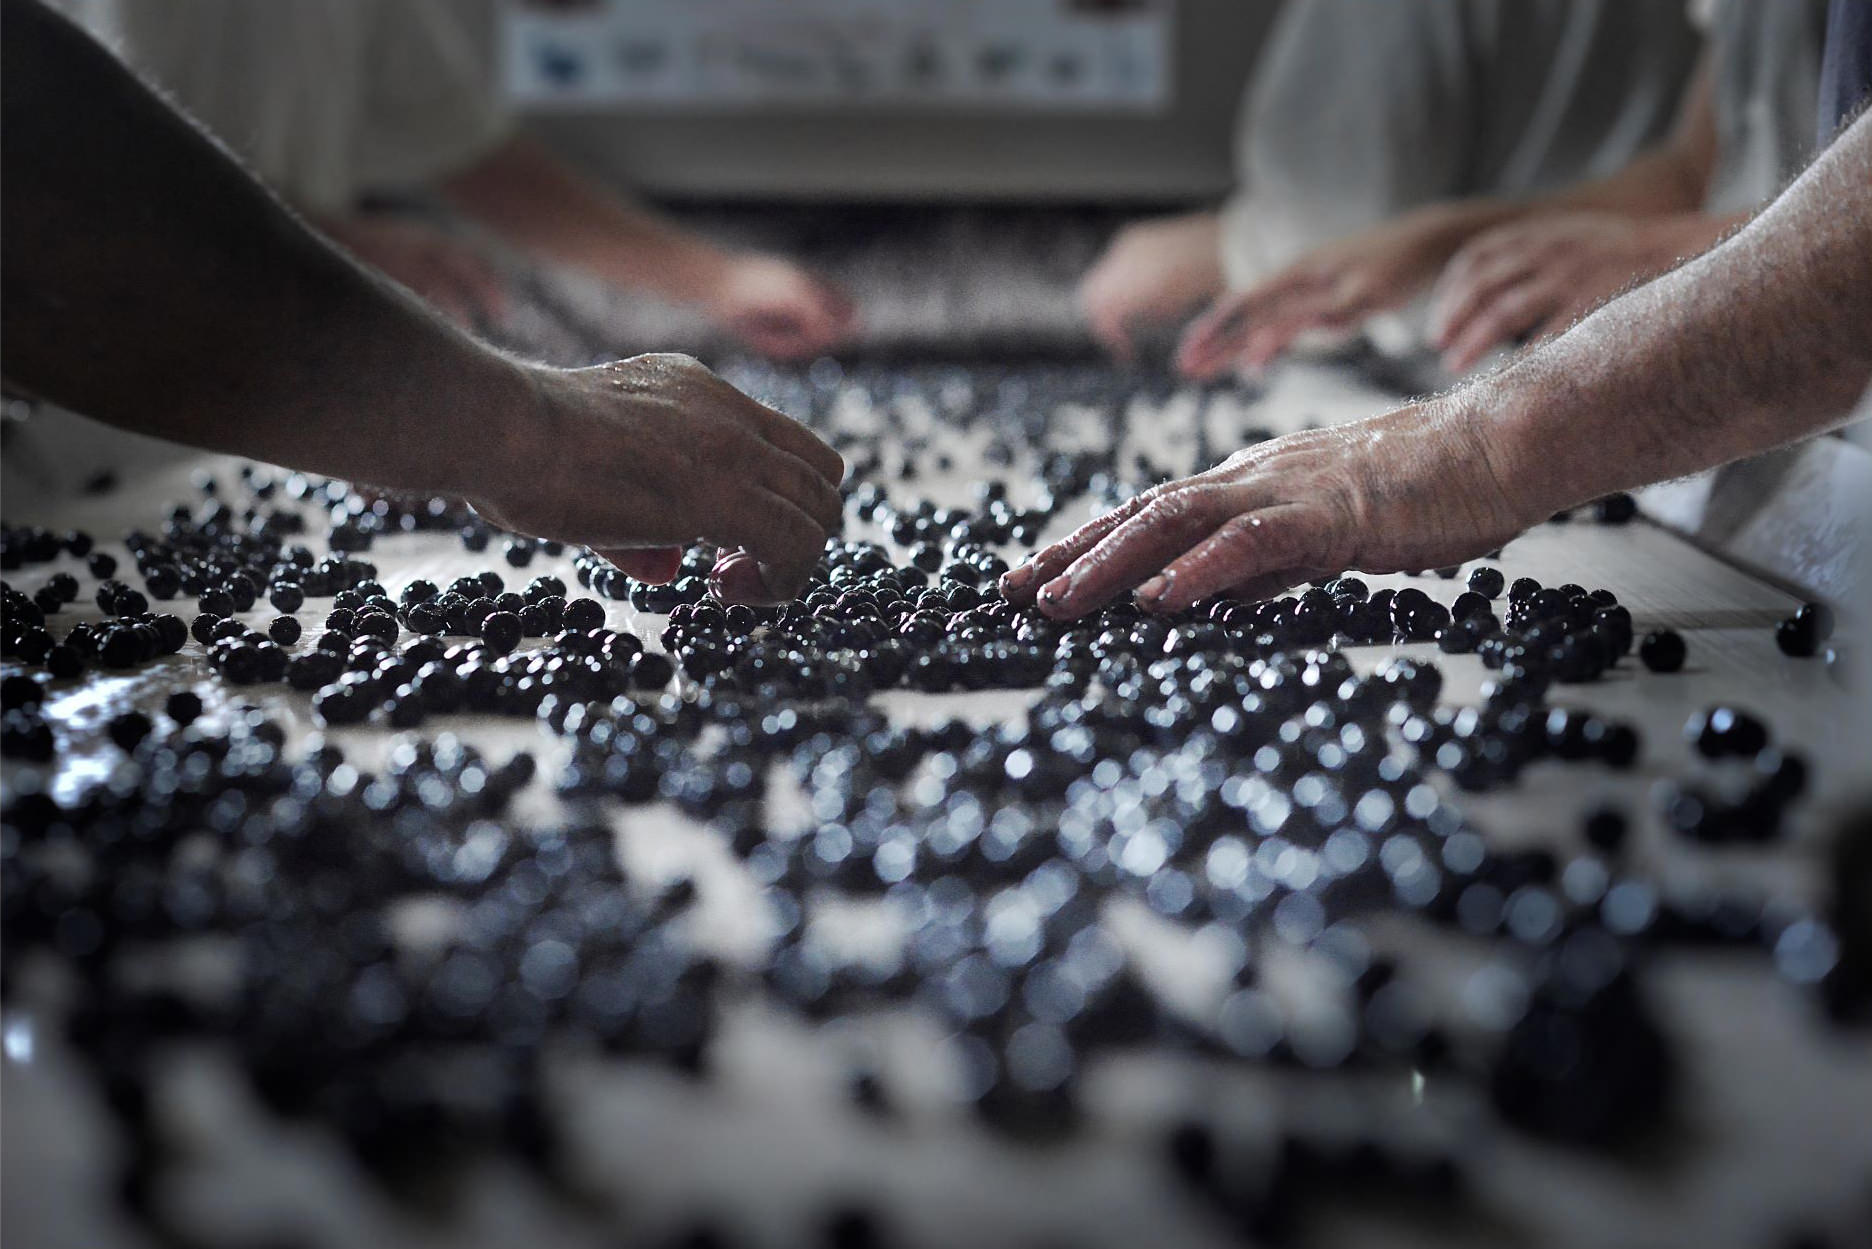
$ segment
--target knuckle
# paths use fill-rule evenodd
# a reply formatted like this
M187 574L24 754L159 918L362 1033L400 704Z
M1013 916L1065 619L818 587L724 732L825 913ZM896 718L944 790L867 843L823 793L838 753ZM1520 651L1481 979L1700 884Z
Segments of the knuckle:
M732 438L734 460L739 474L747 478L768 476L780 459L772 445L758 435L745 429L735 429Z
M1149 500L1145 506L1138 511L1137 516L1140 522L1149 528L1178 528L1188 523L1193 509L1192 504L1182 492L1159 494Z
M1526 318L1532 305L1530 293L1524 288L1512 292L1505 296L1496 307L1494 316L1490 324L1495 329L1509 328Z
M669 352L656 352L635 358L657 376L668 379L678 385L689 384L703 384L715 380L711 371L694 357L683 353Z
M1231 517L1219 528L1217 536L1222 543L1232 550L1251 546L1259 537L1260 527L1255 515L1243 513Z

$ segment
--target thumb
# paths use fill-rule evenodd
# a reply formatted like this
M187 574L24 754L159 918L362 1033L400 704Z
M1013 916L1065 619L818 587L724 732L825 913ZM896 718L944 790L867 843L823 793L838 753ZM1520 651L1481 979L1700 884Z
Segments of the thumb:
M1203 379L1214 375L1235 353L1246 336L1246 301L1238 293L1220 297L1186 327L1179 341L1176 357L1178 368L1188 376Z
M754 557L745 550L725 551L718 556L710 577L710 590L717 600L729 603L757 603L767 601L771 596L759 565Z
M658 584L674 580L680 568L682 552L678 547L601 550L597 553L621 571L638 580Z

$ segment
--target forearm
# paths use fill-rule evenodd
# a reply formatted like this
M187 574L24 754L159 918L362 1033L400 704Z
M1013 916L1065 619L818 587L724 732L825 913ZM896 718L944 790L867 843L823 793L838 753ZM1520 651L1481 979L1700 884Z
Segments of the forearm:
M484 451L532 396L523 369L454 330L405 292L367 273L316 237L206 136L159 100L85 35L35 4L11 0L5 6L3 300L6 380L38 396L118 425L191 444L406 489L452 491L465 486L473 447Z
M1498 479L1528 489L1538 510L1555 510L1605 493L1690 473L1792 442L1839 425L1872 379L1872 140L1872 119L1863 117L1788 190L1744 229L1695 261L1609 304L1548 346L1454 397L1484 423Z
M1639 217L1694 216L1703 204L1706 173L1674 146L1644 154L1615 174L1544 195L1524 198L1476 197L1434 204L1413 211L1404 218L1431 245L1452 254L1466 242L1490 229L1534 218L1577 212L1607 212ZM1722 229L1732 223L1724 219Z
M1670 135L1609 176L1581 183L1541 199L1539 211L1598 211L1640 216L1693 213L1703 208L1719 150L1715 116L1712 57L1707 53L1690 83Z
M1620 171L1603 178L1581 183L1533 201L1534 212L1605 211L1641 216L1691 212L1702 206L1707 185L1707 172L1673 146L1642 153Z
M1474 238L1496 228L1528 220L1581 212L1607 212L1648 219L1656 224L1659 242L1681 242L1682 250L1670 253L1675 258L1703 249L1746 216L1715 218L1701 216L1703 176L1676 151L1660 151L1640 157L1616 175L1543 196L1526 198L1475 197L1432 204L1412 211L1392 226L1407 231L1429 255L1448 259Z
M1487 197L1476 197L1433 204L1411 211L1399 222L1420 240L1425 250L1445 261L1471 239L1487 231L1523 218L1530 212L1531 202Z
M695 299L718 283L732 260L723 250L668 222L648 210L591 184L529 138L515 138L472 168L450 178L442 188L457 208L520 247L593 273L619 285L653 290L678 299Z

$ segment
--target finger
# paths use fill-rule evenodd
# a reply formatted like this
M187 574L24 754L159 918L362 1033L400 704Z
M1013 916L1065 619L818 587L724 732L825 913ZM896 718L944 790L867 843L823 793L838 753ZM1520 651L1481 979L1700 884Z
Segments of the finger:
M790 331L800 344L822 352L845 335L850 316L850 301L829 284L806 274L797 295L773 311L791 319Z
M796 359L814 350L814 343L795 318L787 313L763 313L742 319L736 330L738 336L759 354L775 359L784 360Z
M1281 354L1303 333L1316 329L1337 328L1352 321L1363 312L1356 287L1317 284L1309 286L1291 285L1279 298L1263 301L1238 321L1235 334L1225 345L1229 354L1206 364L1206 377L1211 377L1230 366L1257 371Z
M797 299L785 307L774 310L777 337L785 339L792 349L801 352L820 353L837 341L841 334L840 321L825 293L816 286L810 285L802 291Z
M1292 343L1303 334L1314 331L1345 329L1361 318L1369 309L1337 292L1323 292L1318 295L1297 299L1274 316L1255 326L1242 343L1235 361L1237 367L1250 372L1261 370L1289 349Z
M743 491L729 527L721 535L706 535L728 546L745 549L761 563L763 580L775 601L790 599L803 586L823 555L827 532L795 504L760 486Z
M1524 284L1506 290L1477 312L1468 325L1443 353L1444 366L1453 372L1465 372L1496 346L1513 341L1544 319L1556 301L1552 292L1546 287Z
M1095 311L1088 311L1088 325L1092 336L1116 362L1129 365L1134 359L1133 345L1123 316L1114 309L1100 309Z
M453 320L476 329L493 324L505 307L504 290L492 270L471 254L438 245L420 250L411 256L408 274L402 281Z
M709 587L712 595L720 601L728 603L753 603L766 601L769 595L756 558L746 551L736 550L720 554L709 576Z
M505 286L494 269L477 256L468 252L454 252L447 257L444 263L455 285L469 298L480 313L489 319L496 319L505 312L507 301Z
M827 335L821 333L814 323L811 296L801 295L788 302L772 303L732 315L725 323L728 330L756 352L774 359L794 359L817 352Z
M856 317L857 306L851 295L838 285L824 279L814 278L814 288L819 297L822 322L828 332L837 336L842 336L850 332Z
M817 561L810 561L803 564L774 564L758 560L757 567L763 592L759 597L743 600L768 604L779 604L795 601L809 582Z
M1246 491L1238 485L1187 485L1160 495L1075 561L1065 572L1041 587L1036 602L1045 615L1061 619L1076 617L1099 606L1161 570L1171 558L1197 544L1241 508Z
M1433 314L1433 343L1440 350L1447 351L1454 342L1464 336L1479 316L1508 290L1531 277L1537 271L1533 259L1524 251L1502 251L1479 260L1462 276L1451 281L1440 297L1440 307Z
M1039 588L1052 580L1109 534L1173 488L1195 484L1205 485L1214 482L1226 482L1235 468L1234 461L1225 461L1185 481L1147 491L1082 526L1071 534L1034 554L1024 563L1003 576L999 584L1004 596L1018 605L1025 606L1033 601Z
M447 278L453 296L465 310L466 324L475 335L484 337L497 332L500 318L496 307L490 304L463 274L450 271Z
M1178 368L1196 380L1209 380L1235 360L1253 327L1267 318L1279 316L1282 309L1330 291L1332 282L1328 274L1312 266L1299 264L1253 287L1221 296L1187 327L1178 347Z
M675 579L680 569L682 554L681 548L668 547L664 548L625 549L612 548L596 551L599 555L621 571L638 580L654 584L666 583Z
M774 409L757 404L763 414L759 427L766 438L776 447L805 464L824 481L834 488L843 483L845 464L841 455L802 423Z
M1527 339L1530 346L1545 342L1564 333L1585 314L1582 310L1576 307L1565 307L1554 312L1528 331Z
M477 322L475 311L469 302L452 289L446 289L434 284L429 284L429 289L420 293L422 298L452 323L470 331L478 331L480 327Z
M1176 611L1227 589L1278 572L1315 563L1317 551L1332 540L1332 534L1320 531L1328 520L1303 504L1283 504L1230 516L1205 539L1163 567L1162 571L1138 588L1138 603L1152 611Z
M1484 234L1465 245L1445 264L1432 287L1428 310L1428 324L1433 337L1444 333L1456 300L1461 293L1473 287L1478 271L1493 266L1507 249L1503 231L1493 231Z
M1049 582L1113 530L1147 506L1158 492L1146 492L1085 524L1071 534L1036 553L1024 563L1003 576L999 584L1005 597L1021 607L1033 602L1039 588Z
M836 486L806 462L775 447L761 470L761 479L770 490L797 506L829 533L841 527L843 515L843 500Z
M1220 297L1186 327L1179 340L1176 356L1177 369L1188 377L1207 381L1235 355L1246 334L1250 292L1233 292Z
M476 329L477 308L473 297L457 283L448 269L438 265L422 263L390 279L415 294L455 324L471 329Z

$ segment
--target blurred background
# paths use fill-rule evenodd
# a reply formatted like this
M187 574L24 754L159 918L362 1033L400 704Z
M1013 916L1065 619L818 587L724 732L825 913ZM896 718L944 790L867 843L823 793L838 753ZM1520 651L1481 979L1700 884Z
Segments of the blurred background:
M665 195L823 200L1163 201L1221 196L1232 184L1231 130L1248 70L1274 18L1279 0L1183 3L1145 0L1074 4L1063 0L811 0L790 4L664 0L602 0L582 5L523 5L508 9L503 27L503 83L541 135L615 177Z
M651 350L687 351L719 366L738 358L1103 359L1167 374L1180 333L1207 305L1350 245L1363 281L1400 287L1343 330L1301 336L1302 352L1345 353L1385 391L1424 392L1452 380L1425 338L1429 286L1460 243L1486 235L1488 204L1521 204L1559 221L1549 239L1570 244L1569 300L1541 333L1714 238L1773 194L1812 154L1824 0L517 0L55 0L229 146L319 230L484 337L528 357L574 366ZM171 453L168 449L75 420L8 432L7 487L30 494ZM1425 234L1425 211L1472 213L1466 236ZM1695 495L1676 519L1694 530L1705 504Z
M251 167L332 237L502 345L555 363L578 364L657 348L719 357L765 346L732 329L734 314L693 295L693 274L652 272L645 254L687 250L697 240L726 252L783 257L852 299L843 350L1089 354L1093 350L1072 292L1117 226L1133 216L1222 200L1234 180L1232 138L1245 84L1280 6L1278 0L1182 3L1172 0L597 0L552 3L520 0L287 0L255 6L240 0L59 0L61 6L232 147ZM531 242L591 225L591 205L514 229L480 198L467 206L446 180L502 152L517 135L630 212L680 227L675 239L595 215L621 244L610 257ZM169 457L171 449L77 419L9 430L8 484L23 495L69 492L82 476ZM543 198L535 165L495 170L493 199ZM767 355L810 356L821 343L809 342Z

